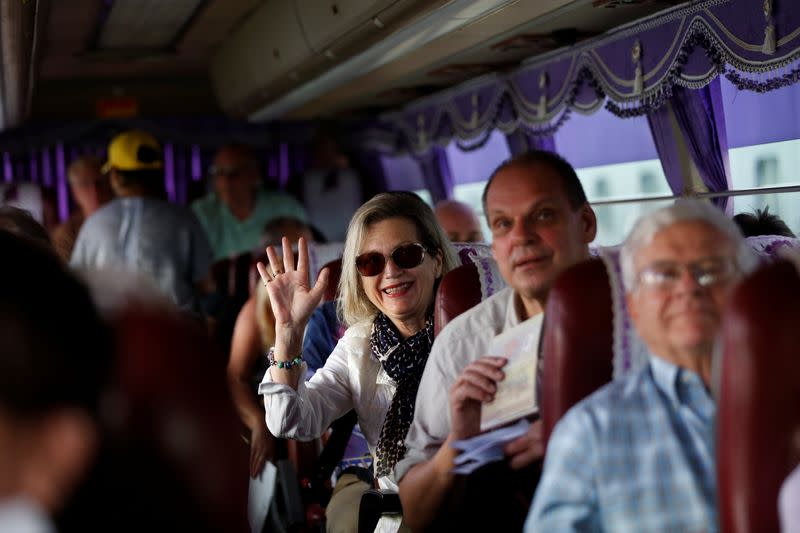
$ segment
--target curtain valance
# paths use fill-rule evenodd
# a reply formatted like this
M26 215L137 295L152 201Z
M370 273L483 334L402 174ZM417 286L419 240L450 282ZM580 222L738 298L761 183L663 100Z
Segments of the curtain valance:
M671 97L675 86L690 89L700 89L723 74L739 89L762 92L800 82L800 10L793 9L794 0L737 1L733 0L704 0L675 8L567 49L540 56L508 74L485 76L412 103L399 111L382 115L378 134L366 133L373 145L381 141L384 150L424 153L434 146L442 146L454 139L465 149L473 149L482 145L494 127L508 134L520 129L532 135L552 135L572 112L591 113L603 105L616 116L625 117L644 115L658 108Z

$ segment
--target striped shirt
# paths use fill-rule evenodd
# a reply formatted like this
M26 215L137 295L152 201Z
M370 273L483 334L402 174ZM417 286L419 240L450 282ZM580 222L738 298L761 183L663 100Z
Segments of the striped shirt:
M621 380L608 384L572 408L557 425L548 445L544 471L525 526L525 532L594 531L637 532L717 532L718 526L715 503L714 428L715 406L699 375L651 355L649 365Z

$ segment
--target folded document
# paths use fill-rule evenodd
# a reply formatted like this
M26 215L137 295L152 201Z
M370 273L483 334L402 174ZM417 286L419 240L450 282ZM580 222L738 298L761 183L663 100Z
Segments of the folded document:
M457 441L452 444L453 448L462 452L454 461L456 467L451 471L455 474L468 474L488 463L499 461L504 459L503 447L508 443L525 434L530 426L530 421L522 419L515 424L484 433L471 438Z

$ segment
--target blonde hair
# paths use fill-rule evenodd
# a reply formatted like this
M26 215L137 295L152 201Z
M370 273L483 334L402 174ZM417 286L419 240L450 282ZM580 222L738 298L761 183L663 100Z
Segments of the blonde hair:
M370 302L363 289L360 277L356 269L355 261L370 227L376 223L393 218L403 218L414 224L420 242L431 256L441 253L442 267L442 276L458 265L457 256L447 237L437 222L434 214L430 207L414 193L401 191L378 194L359 208L352 217L348 228L342 260L342 268L339 285L338 315L348 327L360 322L371 320L377 315L378 309Z
M275 344L275 324L276 320L271 305L268 293L262 282L256 283L256 303L255 316L261 339L264 350L267 350Z

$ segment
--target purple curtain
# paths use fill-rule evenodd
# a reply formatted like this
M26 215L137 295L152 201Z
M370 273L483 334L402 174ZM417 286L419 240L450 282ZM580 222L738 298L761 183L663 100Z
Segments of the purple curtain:
M658 155L669 186L674 195L682 195L684 187L678 144L672 129L671 120L672 112L668 103L648 113L647 118Z
M727 137L722 102L722 97L719 78L698 91L675 86L669 104L677 122L691 159L697 168L703 182L710 192L722 192L730 189L730 175ZM658 111L650 113L648 117L656 146L669 184L674 192L682 192L682 183L676 141L672 139L669 118L670 110L663 106ZM724 210L728 208L728 198L718 198L713 202Z
M553 135L545 136L533 135L522 128L519 128L510 134L506 135L508 145L512 157L533 149L555 152L555 141Z
M300 180L305 172L312 166L312 153L307 145L282 142L277 145L268 147L266 156L267 162L267 179L269 183L276 185L282 190L294 191L300 185L293 180Z
M434 203L447 199L452 198L454 184L445 149L435 146L421 157L417 157L427 189L431 194Z

